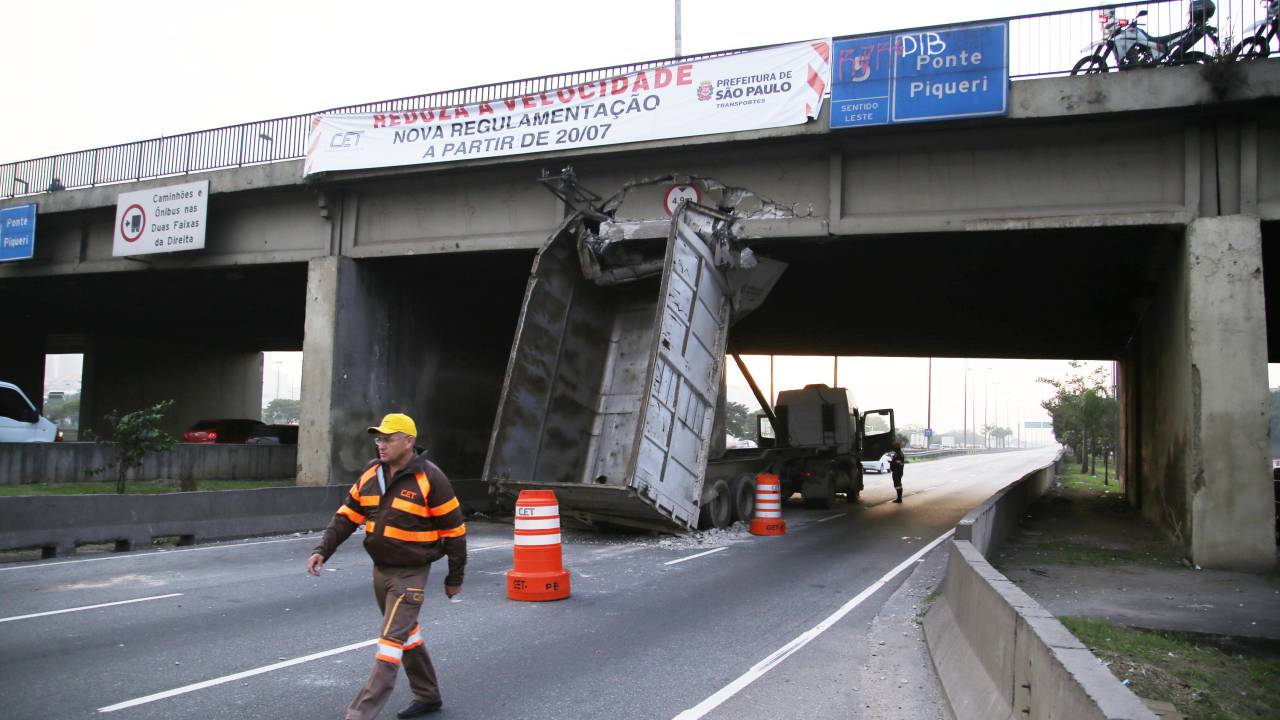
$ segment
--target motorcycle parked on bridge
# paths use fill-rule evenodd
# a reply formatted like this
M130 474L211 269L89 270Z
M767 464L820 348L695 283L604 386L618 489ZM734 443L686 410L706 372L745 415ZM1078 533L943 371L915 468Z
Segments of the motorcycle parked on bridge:
M1271 41L1280 34L1280 0L1261 0L1263 4L1267 6L1266 16L1245 30L1253 35L1245 38L1232 50L1231 55L1232 59L1245 59L1264 58L1269 57Z
M1072 69L1072 75L1099 73L1108 71L1107 57L1111 57L1118 70L1159 65L1207 64L1213 62L1213 55L1194 49L1203 40L1208 39L1216 50L1218 43L1217 28L1208 24L1216 9L1211 0L1194 0L1190 3L1188 26L1181 31L1163 36L1152 36L1143 29L1139 20L1148 15L1146 10L1141 11L1130 21L1116 18L1113 11L1106 11L1099 17L1104 27L1104 36L1091 55L1081 58Z

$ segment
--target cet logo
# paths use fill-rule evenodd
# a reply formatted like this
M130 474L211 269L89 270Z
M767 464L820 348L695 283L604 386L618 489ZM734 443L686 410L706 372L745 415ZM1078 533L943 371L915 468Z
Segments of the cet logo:
M699 85L697 89L697 97L699 101L707 101L711 99L713 94L713 86L710 81L704 80Z
M128 242L134 242L140 238L145 228L146 222L146 216L145 212L141 206L137 204L133 204L126 210L121 219L120 230L122 237Z

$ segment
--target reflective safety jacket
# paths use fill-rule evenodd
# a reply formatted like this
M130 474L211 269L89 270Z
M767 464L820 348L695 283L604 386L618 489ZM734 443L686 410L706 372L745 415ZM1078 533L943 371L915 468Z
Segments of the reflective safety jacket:
M365 527L364 547L376 565L424 567L445 555L449 556L449 572L444 583L448 585L461 585L466 561L466 531L460 506L448 479L438 467L422 456L417 456L391 478L385 476L386 468L378 460L370 463L355 483L323 534L322 541L313 551L326 559L360 526Z

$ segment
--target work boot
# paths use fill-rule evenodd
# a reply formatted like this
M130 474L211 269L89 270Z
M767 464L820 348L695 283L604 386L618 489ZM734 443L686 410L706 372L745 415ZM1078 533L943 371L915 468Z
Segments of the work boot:
M896 490L897 494L896 499L892 502L899 503L903 502L902 501L903 492L900 488Z
M443 703L438 701L430 703L415 699L410 705L403 710L397 713L397 718L405 719L417 717L439 711Z

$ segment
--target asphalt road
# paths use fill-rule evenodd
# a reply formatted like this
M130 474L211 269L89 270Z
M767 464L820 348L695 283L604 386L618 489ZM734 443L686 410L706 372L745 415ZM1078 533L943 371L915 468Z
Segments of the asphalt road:
M788 535L755 538L739 530L712 533L699 539L566 533L565 560L572 573L573 597L546 605L507 601L503 573L512 566L511 525L469 522L470 559L461 602L449 603L443 593L444 561L434 566L422 615L424 636L438 670L447 718L621 718L860 717L866 693L899 692L894 687L860 687L857 678L870 650L864 637L879 608L911 569L914 557L993 491L1052 458L1049 450L939 460L907 466L905 503L894 505L889 477L871 475L861 503L820 511L787 505ZM355 536L340 549L318 579L305 574L304 561L316 541L314 535L0 566L0 716L15 718L338 718L370 670L378 616L370 585L371 564ZM382 717L390 718L411 699L403 677Z

